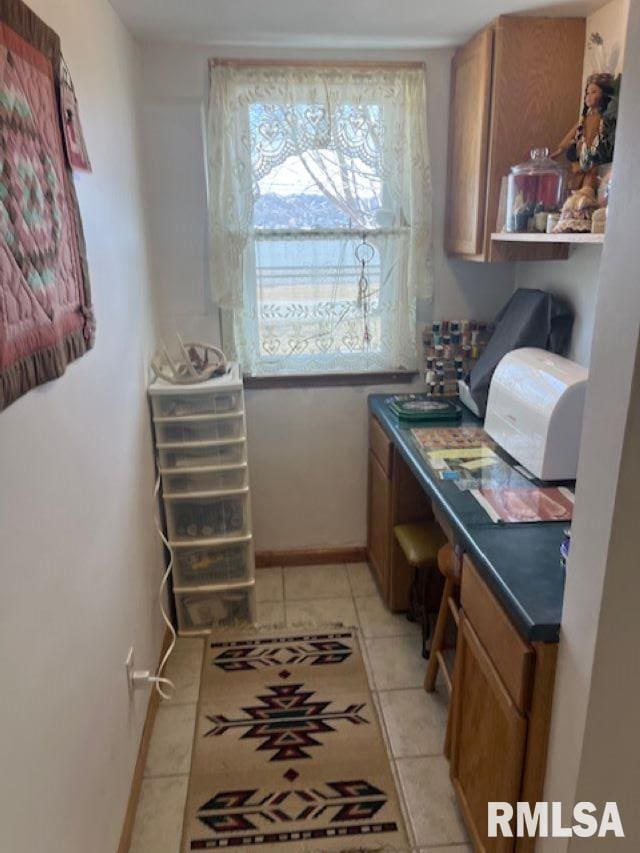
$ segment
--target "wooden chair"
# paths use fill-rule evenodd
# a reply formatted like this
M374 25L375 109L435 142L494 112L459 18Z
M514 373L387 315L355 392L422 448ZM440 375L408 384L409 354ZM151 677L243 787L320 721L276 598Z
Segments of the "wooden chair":
M413 577L410 596L410 607L408 617L413 622L418 616L421 620L422 634L422 644L423 656L427 656L425 652L425 646L429 631L428 616L426 604L426 595L427 577L430 570L438 568L438 554L447 538L435 519L401 524L394 527L394 534L397 542L404 555L406 561L413 571Z
M457 602L457 591L460 587L461 565L460 555L451 543L447 543L439 549L437 556L437 566L445 580L424 683L425 691L432 692L435 688L436 678L441 667L447 690L450 695L452 691L452 674L448 670L443 656L444 644L444 637L449 614L453 616L454 621L458 626L459 610Z

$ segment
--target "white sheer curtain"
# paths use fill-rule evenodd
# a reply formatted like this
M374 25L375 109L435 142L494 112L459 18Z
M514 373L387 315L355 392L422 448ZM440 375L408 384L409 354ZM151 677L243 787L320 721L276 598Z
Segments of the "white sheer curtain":
M416 298L432 295L430 246L431 190L426 123L425 70L415 67L242 66L211 61L208 142L211 284L213 299L222 308L225 351L240 360L246 373L261 374L409 369L416 366Z

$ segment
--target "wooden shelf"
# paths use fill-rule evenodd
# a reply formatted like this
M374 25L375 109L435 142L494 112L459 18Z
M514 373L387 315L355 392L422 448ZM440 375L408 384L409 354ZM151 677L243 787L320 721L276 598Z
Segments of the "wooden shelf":
M491 235L492 241L497 242L548 244L556 243L563 244L603 244L605 234L581 233L548 234L544 233L521 233L499 232Z

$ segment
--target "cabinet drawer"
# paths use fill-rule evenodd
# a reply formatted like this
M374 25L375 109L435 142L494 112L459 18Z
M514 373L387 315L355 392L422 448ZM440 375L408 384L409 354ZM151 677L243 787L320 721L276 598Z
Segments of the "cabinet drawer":
M165 504L169 540L178 544L192 542L196 540L212 540L228 537L235 538L248 535L249 531L248 502L248 487L235 493L231 492L224 496L205 496L197 498L183 497L166 497Z
M392 469L392 462L393 444L390 438L386 434L375 417L370 417L369 441L370 449L376 457L387 476L391 477Z
M200 468L240 466L246 464L246 448L245 439L231 439L218 441L185 444L181 443L167 444L162 447L158 446L159 462L161 470L165 473L169 469L193 470L195 468Z
M183 633L205 633L215 626L251 623L255 618L255 604L254 585L252 583L242 587L230 588L226 590L183 593L176 593L175 597L179 631Z
M240 537L237 541L226 542L222 545L184 546L173 545L173 587L176 592L183 592L188 589L206 586L219 586L243 583L253 580L253 564L251 556L251 535Z
M465 555L463 563L461 598L462 607L514 702L521 711L526 711L529 707L535 661L535 655L532 646L523 640L494 596L480 576L469 558Z
M216 415L235 412L242 413L243 409L242 400L242 391L238 389L221 389L217 390L206 390L201 392L181 393L152 394L152 407L154 419L177 419L201 415Z
M235 491L246 488L248 484L248 473L247 464L236 466L230 466L215 468L172 469L161 470L164 495L169 498L176 495L192 493L198 494Z
M155 419L156 439L158 446L175 443L208 442L244 438L244 417L242 412L222 415L202 415L179 419Z

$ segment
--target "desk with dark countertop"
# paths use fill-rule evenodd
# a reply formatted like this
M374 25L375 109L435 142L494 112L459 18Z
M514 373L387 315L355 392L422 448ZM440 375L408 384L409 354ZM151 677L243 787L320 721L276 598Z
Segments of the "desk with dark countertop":
M436 479L411 435L412 425L403 425L385 404L386 394L369 395L369 408L400 453L425 491L446 517L461 545L471 556L476 567L523 637L530 642L558 642L564 590L564 571L560 563L560 547L566 523L558 522L545 523L497 524L491 521L472 495L458 489L454 483ZM482 422L465 409L462 421L440 422L435 427L481 426ZM502 456L513 464L514 460L502 452Z

